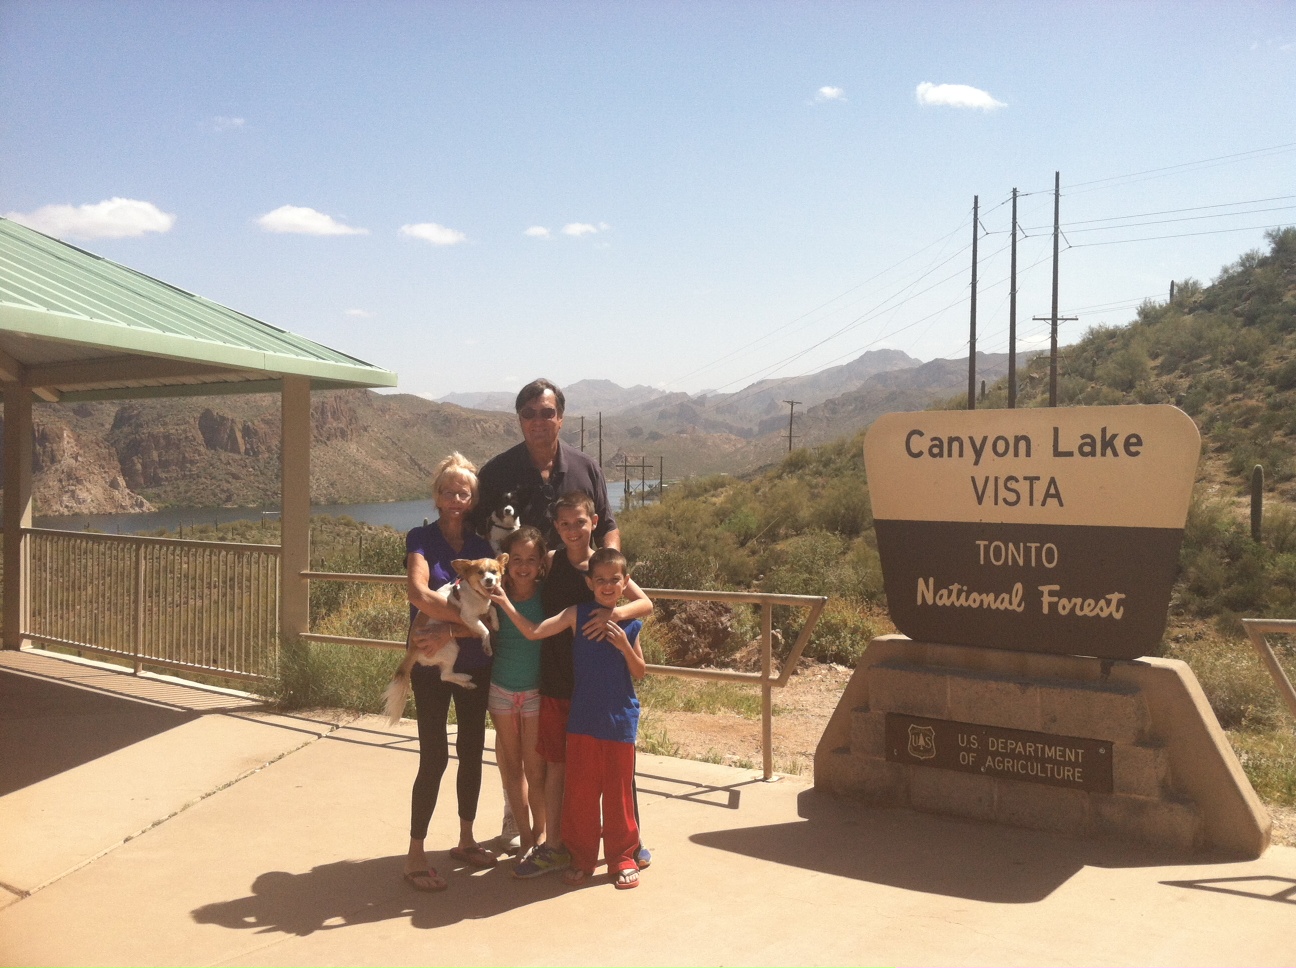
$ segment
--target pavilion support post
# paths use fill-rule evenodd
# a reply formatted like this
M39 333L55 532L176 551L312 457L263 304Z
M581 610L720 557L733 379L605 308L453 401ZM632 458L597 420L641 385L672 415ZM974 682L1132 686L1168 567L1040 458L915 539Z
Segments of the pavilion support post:
M281 498L281 564L280 631L287 638L309 631L309 582L300 575L309 568L311 404L310 397L310 378L301 376L285 376L282 383Z
M23 631L28 627L30 601L30 578L24 553L25 540L23 530L32 526L33 395L30 390L17 384L7 384L3 388L4 417L3 524L3 649L20 649L24 643Z

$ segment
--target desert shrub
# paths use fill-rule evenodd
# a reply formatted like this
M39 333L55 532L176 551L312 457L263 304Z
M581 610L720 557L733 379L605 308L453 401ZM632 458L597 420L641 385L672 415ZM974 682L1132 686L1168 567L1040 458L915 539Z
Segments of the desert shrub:
M846 599L831 598L825 607L807 645L805 656L821 661L853 666L872 639L878 635L880 630L877 624L858 604Z
M1263 519L1263 539L1269 548L1278 555L1296 552L1296 510L1291 505L1283 503L1273 504L1267 501Z
M1296 735L1289 729L1281 729L1268 732L1231 732L1229 738L1256 793L1267 803L1275 803L1286 807L1296 806Z
M704 590L716 589L721 585L719 563L715 556L697 547L659 547L648 557L638 557L633 568L633 574L637 583L643 587Z
M1247 640L1216 635L1204 635L1193 640L1170 644L1166 651L1166 657L1183 660L1190 666L1203 689L1220 724L1227 729L1270 729L1280 723L1281 712L1273 682Z
M760 530L770 542L805 529L806 515L809 511L805 485L796 479L784 478L771 481L758 490Z
M1147 380L1150 374L1150 362L1146 347L1140 342L1119 351L1099 368L1095 377L1104 384L1119 391L1130 392L1141 383Z
M312 563L315 570L338 573L379 574L402 574L404 570L405 545L404 536L390 529L361 525L347 517L333 518L318 515L311 520ZM316 580L311 582L310 601L312 621L317 625L345 608L350 601L365 594L365 589L374 587L355 583Z
M760 518L756 511L748 504L742 503L732 509L720 524L721 529L731 533L741 546L746 544L758 536L760 531Z
M398 653L355 646L287 641L281 645L279 676L267 685L267 691L283 709L342 708L374 713L381 712L383 692L399 660Z
M858 479L843 478L829 482L816 500L809 516L809 525L820 530L848 537L855 537L871 529L872 523L871 507L867 490Z

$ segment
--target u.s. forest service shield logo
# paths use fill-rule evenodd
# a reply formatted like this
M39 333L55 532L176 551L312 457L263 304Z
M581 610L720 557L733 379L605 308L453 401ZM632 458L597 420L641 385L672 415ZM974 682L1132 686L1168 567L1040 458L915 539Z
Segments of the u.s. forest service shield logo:
M930 726L921 726L910 724L908 730L908 754L917 759L929 759L936 757L935 736L935 728Z

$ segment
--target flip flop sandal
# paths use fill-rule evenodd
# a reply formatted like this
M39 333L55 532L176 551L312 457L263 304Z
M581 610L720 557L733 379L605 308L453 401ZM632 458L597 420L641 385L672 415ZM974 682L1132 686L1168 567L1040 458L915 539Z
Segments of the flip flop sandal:
M478 844L468 848L457 847L450 850L449 854L451 858L476 868L488 868L496 866L497 858Z
M448 886L444 879L440 878L435 869L429 869L403 873L403 878L415 891L430 893L445 890ZM421 883L426 881L431 883Z
M563 874L563 882L567 885L573 887L578 887L584 885L590 876L586 871L575 868L570 868Z
M615 888L619 890L635 889L639 886L639 871L630 867L617 872L613 883Z

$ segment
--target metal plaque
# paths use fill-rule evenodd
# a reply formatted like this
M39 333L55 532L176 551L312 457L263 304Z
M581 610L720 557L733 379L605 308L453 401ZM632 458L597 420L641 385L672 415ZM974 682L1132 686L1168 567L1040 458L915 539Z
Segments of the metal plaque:
M892 712L886 714L886 759L891 762L939 768L1080 790L1093 793L1110 793L1112 789L1112 741L1064 736L914 716Z

